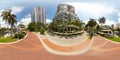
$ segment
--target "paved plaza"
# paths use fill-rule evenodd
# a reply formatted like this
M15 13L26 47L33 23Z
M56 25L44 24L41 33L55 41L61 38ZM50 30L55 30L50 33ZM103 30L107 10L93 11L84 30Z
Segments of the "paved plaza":
M21 41L13 44L0 44L0 60L120 60L120 44L118 44L108 41L104 38L97 35L94 38L93 44L90 50L85 53L76 55L67 55L69 56L63 55L59 55L53 54L49 52L44 48L39 39L33 32L28 32L28 36Z

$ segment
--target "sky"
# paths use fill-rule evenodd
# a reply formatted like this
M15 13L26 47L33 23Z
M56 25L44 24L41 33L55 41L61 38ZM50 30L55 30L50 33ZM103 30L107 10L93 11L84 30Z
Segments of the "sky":
M86 23L88 22L90 18L99 19L99 18L104 16L106 19L106 23L104 24L109 25L120 23L120 5L119 7L120 1L118 0L0 0L0 14L1 16L1 12L7 9L10 9L14 12L11 12L17 15L17 21L18 21L17 25L21 24L28 25L31 21L31 13L33 10L35 8L39 6L41 6L45 8L46 12L46 19L47 23L50 23L54 17L56 13L57 9L57 6L60 4L67 4L71 5L75 7L75 12L79 18L81 20ZM2 17L0 17L0 22L1 26L5 27L8 26L5 22L5 21L2 20ZM97 19L96 21L98 22Z

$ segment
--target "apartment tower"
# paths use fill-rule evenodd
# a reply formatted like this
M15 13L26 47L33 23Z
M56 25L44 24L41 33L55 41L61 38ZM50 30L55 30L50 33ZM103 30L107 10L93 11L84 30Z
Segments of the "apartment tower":
M39 7L34 8L33 12L31 14L31 21L36 23L39 22L46 24L46 17L45 13L46 15L45 10L43 7L39 6Z

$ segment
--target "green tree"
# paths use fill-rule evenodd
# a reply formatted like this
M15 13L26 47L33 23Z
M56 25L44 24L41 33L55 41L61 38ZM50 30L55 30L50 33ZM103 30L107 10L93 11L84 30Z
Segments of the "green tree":
M13 11L11 10L6 10L4 11L3 11L1 15L2 19L6 21L7 23L11 25L11 36L13 34L13 30L14 26L17 22L16 17L16 15L11 13Z
M28 24L28 28L26 28L30 31L35 31L35 24L36 23L32 22Z
M46 25L40 22L36 22L38 23L35 23L35 27L36 31L40 31L40 29L46 29Z
M99 23L100 25L101 23L101 27L102 29L102 24L104 24L106 20L106 18L104 17L102 17L98 19Z
M82 30L82 27L84 23L81 22L83 21L77 20L76 20L72 23L74 23L74 25L79 27L79 30Z
M97 23L96 30L97 32L101 30L99 29L101 29L99 25Z
M40 22L34 23L36 22L32 22L28 24L28 30L33 31L38 31L38 33L41 29L45 29L46 31L46 25Z
M88 27L90 32L90 35L93 35L94 29L97 23L95 20L97 19L93 19L91 17L87 24Z

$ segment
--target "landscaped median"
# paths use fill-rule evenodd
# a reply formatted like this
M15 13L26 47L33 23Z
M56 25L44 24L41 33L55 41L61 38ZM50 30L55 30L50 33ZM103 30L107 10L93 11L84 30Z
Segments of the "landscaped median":
M106 36L106 34L104 33L98 33L99 35L105 38L109 41L120 44L120 37L118 36Z
M120 44L120 37L105 37L110 41L115 42Z
M10 36L9 37L5 37L1 36L0 39L0 43L7 43L17 41L17 39Z
M16 43L23 40L23 39L27 37L28 34L25 34L25 35L21 37L21 36L18 38L15 37L19 35L5 37L4 36L0 36L0 44L11 44Z

